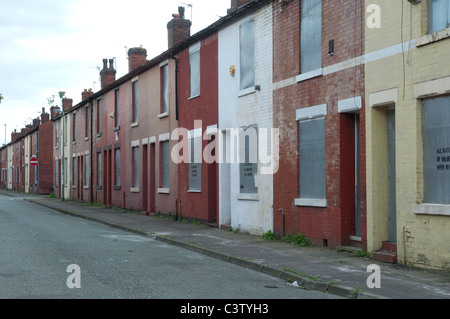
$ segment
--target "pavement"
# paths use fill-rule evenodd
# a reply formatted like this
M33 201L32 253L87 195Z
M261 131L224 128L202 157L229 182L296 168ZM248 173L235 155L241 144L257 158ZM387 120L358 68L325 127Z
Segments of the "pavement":
M284 279L288 282L301 288L321 291L351 299L450 299L450 273L446 270L431 270L377 261L368 257L359 257L351 250L344 247L337 249L310 247L303 247L279 241L265 240L260 236L210 227L196 223L183 221L175 221L167 217L145 216L139 213L81 203L68 200L64 201L44 195L34 195L1 189L0 194L25 200L47 207L62 213L102 223L117 228L177 246ZM374 265L379 267L379 279L373 279L377 274L373 269Z

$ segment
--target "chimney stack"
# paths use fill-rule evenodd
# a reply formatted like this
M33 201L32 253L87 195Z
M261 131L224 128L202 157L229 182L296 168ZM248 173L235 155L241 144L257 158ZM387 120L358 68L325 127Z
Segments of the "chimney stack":
M64 98L62 101L63 106L62 104L63 110L64 112L68 111L72 106L73 101L72 99Z
M129 73L143 65L147 62L146 57L147 59L147 50L141 47L136 47L134 48L130 48L128 52L129 69Z
M41 119L41 124L43 124L49 121L50 114L49 116L49 114L45 112L45 108L42 108ZM64 100L63 98L63 102L64 104Z
M178 10L178 14L173 14L173 19L167 24L168 34L168 45L169 49L178 44L190 38L190 29L192 24L190 20L185 19L185 8L179 5Z
M34 119L33 120L33 124L32 124L34 128L36 128L40 125L40 121L39 117Z
M109 59L109 68L107 64L108 60L107 59L103 59L103 68L100 73L101 81L101 89L103 89L115 82L116 71L114 68L114 59Z
M54 106L53 105L50 109L51 120L52 119L53 119L57 117L58 116L59 116L60 107Z
M249 2L253 1L251 0L231 0L231 8L227 10L228 15L229 14L232 13L236 11L241 7Z
M86 88L82 93L82 101L84 101L88 99L91 95L93 95L92 89L87 90Z
M18 137L19 132L18 134L15 128L14 130L11 134L11 142L14 142Z

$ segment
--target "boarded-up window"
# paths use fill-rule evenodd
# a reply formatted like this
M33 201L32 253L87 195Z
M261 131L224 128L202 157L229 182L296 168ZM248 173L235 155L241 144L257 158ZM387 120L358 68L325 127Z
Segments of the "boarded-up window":
M450 27L450 0L428 0L428 31L427 29L428 34L436 32Z
M132 187L136 188L139 187L139 147L133 147L132 150L132 164L133 176L133 180Z
M121 184L121 164L120 153L121 155L120 149L116 149L115 152L115 186L120 186Z
M257 147L258 143L258 135L256 126L252 126L247 128L240 131L239 138L239 147L240 169L240 193L253 194L258 193L257 181L258 173L258 151Z
M72 176L72 185L75 186L76 186L77 180L77 158L75 157L73 157Z
M189 161L189 190L201 191L201 179L202 157L202 140L201 136L197 137L192 136L189 140L189 156L190 154Z
M250 20L240 26L240 89L242 90L251 87L255 85L255 47L254 24L254 20Z
M85 157L85 176L84 180L85 180L84 186L87 187L89 186L90 178L90 157L91 156L87 155Z
M161 163L162 167L161 186L163 188L169 188L170 183L169 182L169 172L170 158L169 141L163 141L165 142L161 142L160 147L161 145Z
M69 159L65 158L63 164L63 173L64 177L63 175L64 181L63 179L64 185L65 186L69 185L68 184L68 171L67 173L68 169L68 160Z
M322 21L322 0L302 0L301 5L301 68L301 72L304 73L321 68L321 58L322 38L321 34L322 28L321 29Z
M55 122L55 147L58 147L59 143L59 122Z
M161 113L165 113L168 112L169 98L169 90L168 69L168 65L166 65L162 67L161 72L161 92L162 96L161 101Z
M55 160L55 186L58 186L59 184L59 160Z
M75 111L72 115L72 141L75 142L76 140L76 128L77 124L76 119L76 113Z
M102 101L99 99L97 102L97 134L101 134L101 121L102 105Z
M309 199L326 199L326 186L325 163L325 118L313 119L315 120L299 121L299 172L300 198Z
M101 152L97 152L97 186L102 186L102 161Z
M118 128L120 124L120 93L118 89L116 90L115 91L115 127Z
M427 99L423 101L422 117L423 133L423 194L425 203L442 204L450 204L450 96L446 97L441 97L433 99Z
M133 92L132 101L132 106L133 104L132 111L132 119L133 123L139 122L138 121L138 81L136 81L132 83L132 94Z
M195 97L200 95L200 51L199 49L190 53L190 95L191 97Z

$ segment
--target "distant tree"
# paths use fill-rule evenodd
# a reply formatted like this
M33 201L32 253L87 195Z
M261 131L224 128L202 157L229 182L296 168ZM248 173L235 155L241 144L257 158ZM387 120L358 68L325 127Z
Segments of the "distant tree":
M3 99L3 96L0 92L0 105Z
M54 100L53 98L47 98L48 103L50 107L53 106Z

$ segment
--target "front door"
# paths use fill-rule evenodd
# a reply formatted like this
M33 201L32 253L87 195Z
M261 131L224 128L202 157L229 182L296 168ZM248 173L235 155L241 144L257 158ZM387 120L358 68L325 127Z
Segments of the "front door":
M396 169L395 140L395 109L388 109L387 114L387 124L388 146L388 213L388 226L389 242L396 243L397 241L396 218Z
M360 115L355 113L355 220L356 236L361 237L361 193L360 172Z

